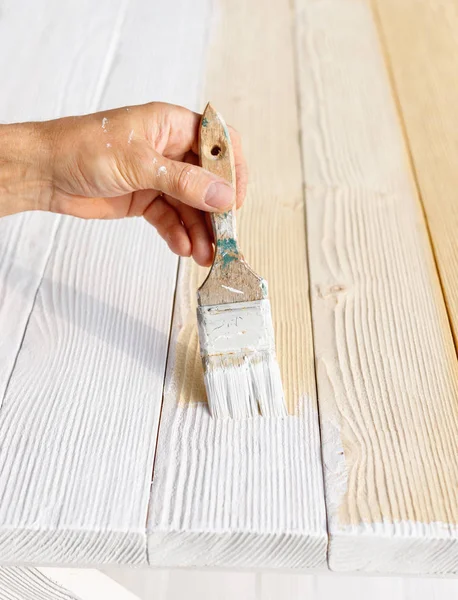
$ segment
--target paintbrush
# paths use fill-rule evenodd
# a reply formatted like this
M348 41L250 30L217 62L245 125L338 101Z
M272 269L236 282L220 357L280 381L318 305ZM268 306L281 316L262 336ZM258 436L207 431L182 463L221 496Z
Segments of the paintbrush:
M215 246L215 256L210 272L197 293L198 306L197 311L201 355L203 363L206 390L211 414L217 418L246 418L258 415L279 417L287 415L284 398L279 367L276 359L274 335L270 306L267 294L267 282L256 274L245 261L239 249L236 236L235 208L228 212L211 214ZM209 103L201 118L199 141L200 164L203 168L229 181L233 186L235 196L236 177L232 145L225 122Z

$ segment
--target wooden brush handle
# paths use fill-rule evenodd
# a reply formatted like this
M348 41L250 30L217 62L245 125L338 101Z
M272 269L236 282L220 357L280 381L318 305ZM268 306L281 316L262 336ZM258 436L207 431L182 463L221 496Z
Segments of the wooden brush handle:
M228 181L234 187L234 201L236 186L236 175L232 145L227 127L223 119L209 103L202 116L200 129L199 146L200 162L202 167ZM211 217L215 240L215 263L228 260L228 252L233 259L239 253L236 236L235 208L225 213L212 213Z
M224 213L211 213L215 242L215 257L209 274L197 292L198 305L207 306L260 300L267 298L267 291L266 282L254 272L245 261L239 248L236 236L235 209ZM236 176L233 152L230 137L225 122L209 103L202 116L199 137L199 149L201 166L207 170L225 179L233 185L235 197Z

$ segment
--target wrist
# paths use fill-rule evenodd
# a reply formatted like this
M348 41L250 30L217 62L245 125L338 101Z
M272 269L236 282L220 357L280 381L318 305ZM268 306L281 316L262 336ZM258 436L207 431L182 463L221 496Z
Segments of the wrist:
M0 125L0 217L7 215L30 210L48 210L52 187L51 150L52 146L44 123L21 123L23 124Z

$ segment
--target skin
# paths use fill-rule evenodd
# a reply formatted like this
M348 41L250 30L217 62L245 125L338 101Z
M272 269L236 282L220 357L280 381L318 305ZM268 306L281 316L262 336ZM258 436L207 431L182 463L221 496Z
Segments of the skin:
M112 219L141 216L154 226L173 252L182 256L192 256L199 265L208 266L213 258L212 234L208 213L227 210L235 203L238 209L244 201L247 182L247 170L238 133L229 127L234 152L237 177L236 194L229 184L198 166L198 133L201 116L182 107L161 103L151 103L77 117L71 117L39 123L0 125L0 217L28 210L43 210L88 219Z

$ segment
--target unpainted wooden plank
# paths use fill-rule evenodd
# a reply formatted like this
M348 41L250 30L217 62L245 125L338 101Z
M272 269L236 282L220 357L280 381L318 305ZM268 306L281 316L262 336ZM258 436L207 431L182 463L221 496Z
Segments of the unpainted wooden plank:
M148 528L150 564L154 565L204 565L247 568L262 567L315 567L325 562L326 535L308 293L303 197L293 57L292 12L287 0L243 2L223 0L219 22L213 26L205 93L226 120L242 132L251 175L248 197L239 219L241 246L254 270L268 279L279 358L290 415L284 419L257 418L240 421L211 419L206 402L197 339L195 294L204 273L183 260L180 271L164 400L152 488Z
M313 321L329 535L329 566L336 571L451 573L458 571L458 458L455 445L458 437L458 364L421 208L410 170L371 9L366 2L347 0L296 0L297 14L302 143L306 186L306 204Z
M140 563L146 561L146 520L176 276L177 258L171 254L156 232L140 218L121 222L85 222L69 218L62 218L42 279L0 415L1 439L5 441L0 450L0 559L3 564L71 564ZM90 94L91 110L98 106L115 106L125 102L128 89L128 105L157 97L176 100L180 89L180 99L188 105L194 103L201 81L201 57L206 38L207 0L191 4L181 0L158 6L154 28L172 21L172 15L182 15L173 31L173 49L146 35L141 54L131 53L129 49L138 47L138 38L150 9L143 0L122 1L109 8L101 4L85 3L72 15L75 30L86 26L95 37L94 21L106 36L102 45L72 47L62 44L58 61L71 69L74 55L93 75L74 69L80 79L77 87L70 75L63 94L79 93L86 98L85 82L95 83ZM46 30L57 25L53 3L41 5L40 19L28 25L41 31L27 51L40 53L41 43L46 49ZM180 87L180 72L189 87ZM30 275L24 266L20 276Z
M458 103L458 7L453 0L410 0L399 2L392 0L373 0L374 11L393 78L393 83L405 129L406 138L410 149L415 173L426 216L456 345L458 345L458 172L456 161L458 153L458 121L456 110Z

